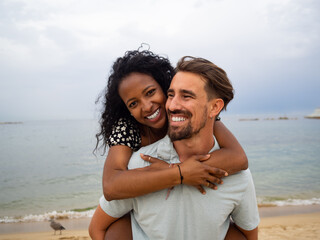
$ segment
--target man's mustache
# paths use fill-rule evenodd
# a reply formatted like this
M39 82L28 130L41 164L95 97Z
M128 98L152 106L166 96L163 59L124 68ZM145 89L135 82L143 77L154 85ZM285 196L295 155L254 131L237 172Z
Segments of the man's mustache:
M189 117L193 116L192 115L191 112L190 112L186 110L176 110L172 111L168 109L167 114L168 112L168 116L170 116L172 114L180 114L185 115Z

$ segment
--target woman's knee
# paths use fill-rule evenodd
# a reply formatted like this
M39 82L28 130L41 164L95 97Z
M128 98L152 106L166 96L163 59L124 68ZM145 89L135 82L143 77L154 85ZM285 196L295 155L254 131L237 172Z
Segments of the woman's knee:
M130 240L132 239L131 220L129 212L128 214L127 214L110 225L110 226L107 230L105 236L105 240Z

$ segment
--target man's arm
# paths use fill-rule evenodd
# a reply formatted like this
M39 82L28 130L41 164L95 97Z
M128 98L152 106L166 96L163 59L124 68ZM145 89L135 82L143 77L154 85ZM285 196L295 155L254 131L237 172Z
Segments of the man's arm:
M249 181L246 187L242 197L238 204L233 211L231 215L237 229L249 240L254 239L252 240L258 239L258 226L260 221L258 208L253 180L249 169L241 173L246 177L241 179L241 181ZM240 181L239 184L243 184Z

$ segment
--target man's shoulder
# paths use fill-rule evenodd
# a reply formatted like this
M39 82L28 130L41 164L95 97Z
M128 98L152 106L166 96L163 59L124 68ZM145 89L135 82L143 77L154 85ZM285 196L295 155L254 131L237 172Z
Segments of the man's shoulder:
M138 151L131 156L137 155L135 156L139 155L140 157L140 153L146 154L148 155L154 153L155 153L159 150L158 149L166 148L170 148L170 147L172 144L169 137L167 136L165 136L165 137L151 144L140 148L139 151Z
M133 152L133 153L129 162L128 167L130 169L138 168L148 166L150 165L150 163L145 161L142 158L141 160L140 154L148 155L154 157L159 158L158 153L159 152L163 151L162 149L170 148L170 144L171 146L172 144L168 136L165 136L165 137L152 144L142 147L136 152Z
M247 170L242 170L237 173L234 174L229 177L233 177L238 179L241 178L244 180L248 180L252 178L252 176L251 172L249 168L245 169Z
M243 170L239 172L242 176L248 178L252 177L252 176L251 172L249 168L245 169L247 170Z
M223 179L224 183L222 186L227 187L229 186L230 187L234 188L245 189L250 185L251 185L253 181L250 169L248 167L248 169L240 171Z

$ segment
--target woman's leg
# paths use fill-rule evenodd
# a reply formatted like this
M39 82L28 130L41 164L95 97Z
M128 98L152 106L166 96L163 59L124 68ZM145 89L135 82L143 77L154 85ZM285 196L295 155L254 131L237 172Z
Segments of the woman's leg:
M240 232L232 221L230 221L230 223L228 231L226 235L225 240L246 240L246 237Z
M90 237L94 240L98 240L111 239L109 240L118 239L132 239L131 223L130 214L128 214L123 217L119 219L118 218L114 218L105 213L99 205L95 211L90 223L89 228L89 233Z
M131 222L130 213L127 214L110 225L110 226L107 230L105 236L105 240L132 240L132 235Z

